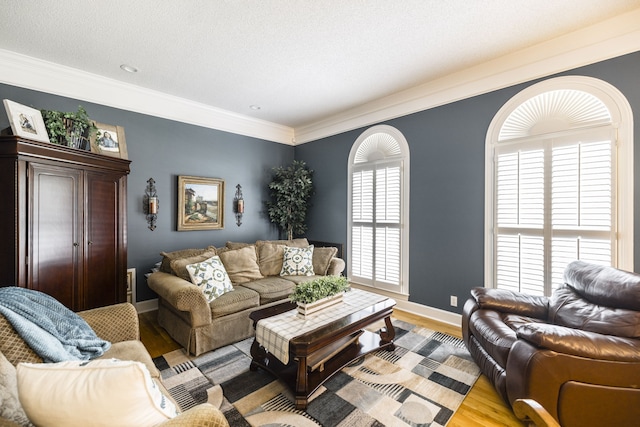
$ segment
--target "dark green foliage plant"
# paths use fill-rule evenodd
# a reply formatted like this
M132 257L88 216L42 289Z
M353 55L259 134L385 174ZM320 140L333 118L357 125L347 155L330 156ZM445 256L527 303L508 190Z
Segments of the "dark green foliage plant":
M347 278L343 276L323 276L308 282L305 282L295 287L293 292L289 297L291 301L306 304L312 303L326 297L332 296L344 291L348 291L350 288Z
M79 106L77 112L63 112L55 110L41 110L42 117L50 140L54 143L67 146L78 146L78 141L83 138L88 145L89 134L97 132L97 128L83 107ZM81 148L89 148L87 147L78 147Z
M291 166L273 168L273 178L269 186L271 200L267 202L268 213L270 221L278 226L287 236L290 241L294 235L301 235L307 230L306 218L309 201L313 193L313 171L309 169L304 161L294 161Z

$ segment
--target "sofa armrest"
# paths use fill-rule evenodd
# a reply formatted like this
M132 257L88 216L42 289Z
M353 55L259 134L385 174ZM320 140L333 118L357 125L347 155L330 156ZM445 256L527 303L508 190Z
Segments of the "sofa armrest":
M222 412L214 406L208 403L204 403L194 407L184 412L172 419L159 425L163 427L230 427Z
M181 278L171 274L162 272L154 272L148 278L148 286L170 305L177 310L190 313L191 326L194 328L201 326L210 324L212 320L210 306L201 290L195 285Z
M345 262L343 259L335 257L331 259L326 275L331 275L338 276L342 275L343 272L345 268Z
M516 332L518 338L523 339L541 348L545 348L559 353L594 359L624 362L640 362L640 340L601 334L593 332L575 329L557 325L537 323L530 323L519 327Z
M534 296L506 290L490 288L482 288L478 287L471 290L472 297L477 303L480 309L487 309L546 320L548 316L549 298L542 296Z
M112 342L119 342L133 340L139 340L139 320L137 312L134 306L129 303L122 303L109 306L101 307L77 313L84 319L100 338Z

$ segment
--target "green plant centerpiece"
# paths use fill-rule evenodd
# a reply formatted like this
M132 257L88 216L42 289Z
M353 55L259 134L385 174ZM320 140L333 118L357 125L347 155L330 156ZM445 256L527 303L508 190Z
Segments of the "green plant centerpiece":
M90 149L90 135L97 133L97 128L83 107L79 106L77 112L63 112L55 110L41 110L44 123L51 142L61 145L88 150Z
M295 286L293 293L289 297L292 302L296 302L298 306L298 311L303 314L310 314L318 310L334 304L340 302L343 293L350 290L350 287L347 278L343 276L323 276Z
M269 186L271 200L267 202L268 213L270 221L278 226L287 236L290 241L294 235L301 235L307 230L306 217L310 199L313 193L313 171L309 169L304 161L293 161L292 165L285 167L279 167L273 168L273 178Z

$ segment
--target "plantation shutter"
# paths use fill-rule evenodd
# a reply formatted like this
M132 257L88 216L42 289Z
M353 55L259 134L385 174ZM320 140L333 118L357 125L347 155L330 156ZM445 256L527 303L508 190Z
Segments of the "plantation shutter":
M380 282L393 285L400 285L401 221L401 164L397 162L390 163L367 165L352 173L352 275L361 282L374 285Z
M614 220L614 134L608 127L550 139L515 143L497 148L495 160L495 266L497 287L537 295L549 294L551 289L563 283L563 272L568 263L577 259L613 266L615 233Z

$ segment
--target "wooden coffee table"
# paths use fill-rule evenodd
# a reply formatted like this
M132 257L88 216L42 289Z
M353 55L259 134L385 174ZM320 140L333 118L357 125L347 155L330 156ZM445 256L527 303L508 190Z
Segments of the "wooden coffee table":
M387 299L345 316L338 318L323 326L295 337L289 341L289 363L285 364L268 351L255 339L251 348L252 362L250 368L253 372L261 367L284 381L293 390L296 408L306 409L309 396L322 384L337 372L353 361L367 354L382 348L392 351L395 347L393 343L395 332L390 319L396 302L392 299ZM288 302L254 311L250 316L253 321L254 329L260 320L296 309L296 304ZM363 329L380 319L384 319L386 327L375 333Z

